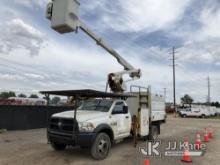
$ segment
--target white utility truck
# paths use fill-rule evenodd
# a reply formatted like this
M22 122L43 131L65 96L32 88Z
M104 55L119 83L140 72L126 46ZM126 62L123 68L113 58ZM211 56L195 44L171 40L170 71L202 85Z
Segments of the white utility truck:
M210 115L211 116L217 116L217 114L216 107L212 106L207 106L208 111L209 109Z
M135 86L132 86L129 93L125 93L126 90L123 77L126 73L132 81L141 77L141 70L134 67L121 56L102 39L90 30L79 18L79 10L80 4L79 0L53 0L47 4L46 16L51 22L51 28L61 34L65 33L82 31L84 32L100 46L106 50L111 55L116 58L117 62L123 66L124 70L118 72L107 74L106 92L101 92L90 90L61 91L49 92L41 92L47 96L52 95L60 95L74 97L76 104L80 98L83 100L81 106L77 107L74 111L60 113L52 116L48 125L48 139L54 148L58 150L65 149L67 145L80 146L83 148L91 148L91 154L96 159L103 159L107 157L112 144L132 135L134 136L134 142L136 146L138 136L139 137L148 137L151 139L155 139L160 132L160 124L165 121L165 103L164 98L160 96L152 95L149 89ZM112 93L107 93L109 87ZM132 89L137 88L136 92Z
M133 135L135 146L138 138L150 139L153 140L157 138L158 134L160 134L160 125L165 122L166 118L164 98L162 96L152 95L150 91L142 92L133 92L121 94L109 93L90 90L74 90L72 91L49 91L41 92L42 94L51 95L73 96L75 98L85 98L80 101L81 103L76 109L52 115L48 122L48 127L47 131L48 139L52 146L56 150L64 150L68 145L73 146L78 146L89 149L93 158L99 160L105 159L108 155L112 144L117 143Z
M217 116L220 115L220 108L217 108L216 106L215 111Z
M181 117L185 118L188 117L198 117L205 118L210 116L210 113L207 107L205 106L195 105L191 105L191 107L187 107L182 109L179 109L179 113Z

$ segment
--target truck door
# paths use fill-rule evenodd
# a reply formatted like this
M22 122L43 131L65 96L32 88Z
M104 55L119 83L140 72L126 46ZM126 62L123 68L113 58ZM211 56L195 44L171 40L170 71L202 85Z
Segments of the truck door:
M200 116L200 109L196 109L195 111L194 109L194 114L192 115L197 117Z
M191 116L189 117L193 116L193 108L189 109L187 109L187 116Z
M121 138L129 136L131 128L131 116L128 110L126 110L126 106L127 107L123 101L118 101L120 102L116 102L113 108L112 113L112 122L115 122L116 124L115 137L117 138Z

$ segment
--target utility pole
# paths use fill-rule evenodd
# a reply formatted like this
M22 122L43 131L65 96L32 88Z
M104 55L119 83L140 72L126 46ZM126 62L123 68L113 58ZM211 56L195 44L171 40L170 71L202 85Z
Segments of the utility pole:
M164 88L164 99L166 102L166 90L168 89Z
M210 77L207 78L208 82L208 100L207 98L208 106L212 105L211 104L211 96L210 87L211 89L210 81Z
M176 67L175 69L176 65L176 61L175 54L177 53L175 49L175 47L172 48L172 54L171 52L172 56L172 65L171 65L173 68L173 96L174 110L174 115L176 118Z

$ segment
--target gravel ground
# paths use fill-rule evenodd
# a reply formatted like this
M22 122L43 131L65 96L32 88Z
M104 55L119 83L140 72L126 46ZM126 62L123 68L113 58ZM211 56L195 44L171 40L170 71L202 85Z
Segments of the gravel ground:
M168 165L185 164L181 162L181 157L151 157L145 158L138 152L140 147L146 146L145 142L140 140L137 149L133 147L132 139L127 139L122 142L118 144L113 146L110 154L108 158L102 161L96 161L92 159L88 151L77 148L68 148L67 150L60 152L55 151L47 144L46 137L46 129L36 129L38 130L20 131L13 131L0 134L0 165L72 165L113 165L128 165L143 165L144 159L149 159L150 164L157 165ZM163 155L165 149L168 144L168 141L176 140L177 141L182 141L184 137L189 138L190 142L195 142L195 135L197 130L203 131L204 128L211 125L215 131L215 136L207 145L206 151L204 156L198 157L192 157L194 165L205 165L209 164L214 165L219 165L220 159L219 157L220 153L220 120L206 119L185 119L169 117L166 124L162 124L160 139L163 144L159 147L162 155Z

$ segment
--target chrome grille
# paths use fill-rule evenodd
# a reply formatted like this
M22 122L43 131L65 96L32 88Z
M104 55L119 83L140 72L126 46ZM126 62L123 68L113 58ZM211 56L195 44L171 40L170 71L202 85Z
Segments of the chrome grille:
M51 118L50 123L50 131L58 132L62 133L66 133L73 134L74 132L78 132L78 125L77 121L73 119L57 118ZM75 131L74 129L75 127Z

